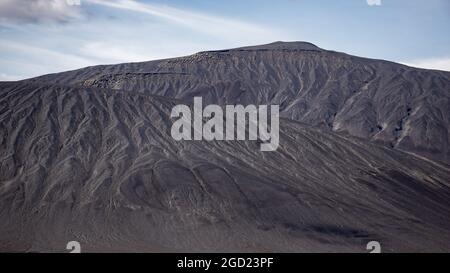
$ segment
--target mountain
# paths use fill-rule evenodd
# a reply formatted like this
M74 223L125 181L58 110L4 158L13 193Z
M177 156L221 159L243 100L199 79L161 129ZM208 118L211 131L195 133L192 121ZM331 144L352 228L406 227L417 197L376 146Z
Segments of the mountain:
M391 62L361 58L321 49L309 43L299 42L277 42L272 44L226 50L202 52L187 57L138 63L91 67L79 70L40 77L33 81L105 88L119 90L134 91L191 101L193 96L202 96L205 103L232 104L280 104L281 116L315 126L320 126L336 132L344 133L383 144L394 148L415 153L450 165L450 72L428 70L413 68Z
M79 240L83 251L197 251L366 252L366 243L373 240L380 241L383 252L416 251L450 251L450 169L448 162L449 72L416 69L388 62L360 58L321 49L309 43L278 43L227 50L202 52L186 57L148 62L90 67L21 81L0 83L0 251L63 252L68 241ZM276 152L260 152L258 141L174 141L170 135L172 106L181 103L192 103L193 96L202 96L205 103L232 104L279 104L283 117L280 121L280 145Z

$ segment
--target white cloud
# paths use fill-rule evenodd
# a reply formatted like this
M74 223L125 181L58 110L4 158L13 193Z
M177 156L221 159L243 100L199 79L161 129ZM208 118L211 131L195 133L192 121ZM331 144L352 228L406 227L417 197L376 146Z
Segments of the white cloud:
M3 69L1 77L5 80L12 80L21 79L29 77L58 72L94 65L94 62L83 57L61 52L54 50L42 48L36 46L10 41L2 40L0 44L0 52L2 52L2 56L0 59L0 65Z
M209 15L202 13L165 6L143 3L133 0L85 0L85 2L123 10L132 11L150 15L170 23L176 24L188 28L195 31L204 33L210 36L217 37L223 39L231 38L245 43L252 39L253 42L255 37L260 37L265 40L269 39L276 40L276 35L279 39L279 31L266 26L262 26L234 19L217 16Z
M7 52L8 50L21 52L24 58L28 55L41 60L45 63L48 62L53 62L55 61L67 67L65 69L70 69L72 67L77 67L88 66L93 64L92 62L84 58L70 54L60 52L53 50L38 47L16 42L8 41L3 40L0 44L0 48L2 52Z
M430 69L435 69L439 70L450 71L450 57L445 57L443 58L432 58L415 60L411 61L403 62L403 64L410 66L421 68Z
M0 20L4 22L27 23L32 23L44 21L59 21L64 22L81 16L80 10L77 5L69 5L68 0L0 0Z
M366 0L368 5L371 6L381 6L382 2L381 0Z
M97 41L95 42L87 42L80 48L80 52L84 55L102 60L107 63L130 62L136 62L149 60L156 59L160 56L156 56L149 54L143 50L143 48L124 44L115 43L101 42Z

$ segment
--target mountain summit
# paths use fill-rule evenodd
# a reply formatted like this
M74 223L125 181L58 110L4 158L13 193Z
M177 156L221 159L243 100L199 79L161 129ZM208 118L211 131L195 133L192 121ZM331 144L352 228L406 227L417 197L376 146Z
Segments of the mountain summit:
M231 49L231 51L236 50L236 51L243 50L296 50L300 51L304 50L321 51L321 49L315 45L311 43L307 42L302 42L298 41L294 42L286 42L278 41L276 42L275 42L263 45L252 46L242 47L234 49Z

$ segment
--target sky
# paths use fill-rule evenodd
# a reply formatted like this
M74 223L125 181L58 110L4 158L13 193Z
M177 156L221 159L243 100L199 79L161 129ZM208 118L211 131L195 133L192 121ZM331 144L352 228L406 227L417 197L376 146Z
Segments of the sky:
M276 41L307 41L325 49L344 52L354 55L400 62L412 66L450 71L450 0L271 0L124 0L0 0L0 80L16 80L94 65L144 61L189 55L201 51L269 43Z

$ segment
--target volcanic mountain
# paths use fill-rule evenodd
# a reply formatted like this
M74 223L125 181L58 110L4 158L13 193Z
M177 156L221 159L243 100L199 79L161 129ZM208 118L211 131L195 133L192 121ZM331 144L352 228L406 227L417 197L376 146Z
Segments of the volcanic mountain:
M235 251L330 252L341 251L364 252L367 241L378 240L385 252L414 251L450 251L450 73L413 68L387 61L367 59L322 49L305 42L276 43L226 50L202 52L185 57L137 63L95 66L21 81L0 83L0 251L64 251L67 241L78 240L85 251ZM195 96L201 96L205 104L280 104L280 145L276 152L260 152L258 141L174 141L170 135L172 107L179 103L190 104Z

